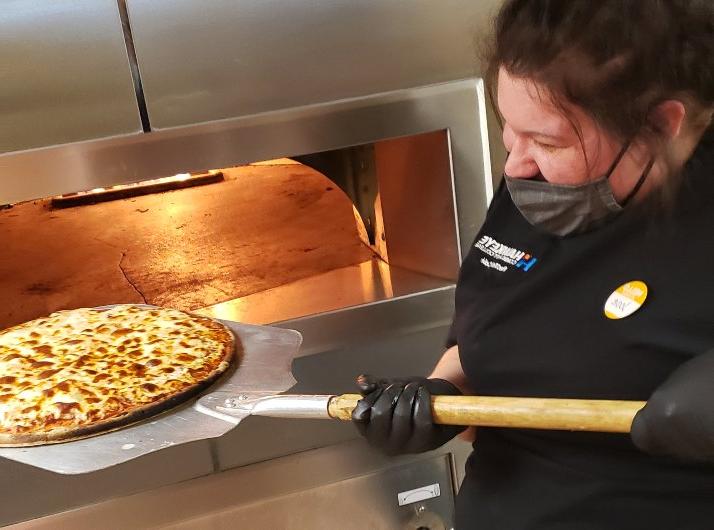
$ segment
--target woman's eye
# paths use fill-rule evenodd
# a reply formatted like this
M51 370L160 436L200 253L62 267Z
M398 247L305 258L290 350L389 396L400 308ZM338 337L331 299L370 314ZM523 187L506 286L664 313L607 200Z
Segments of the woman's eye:
M561 147L551 144L545 143L535 140L532 141L539 147L547 151L551 152L556 150L560 148Z

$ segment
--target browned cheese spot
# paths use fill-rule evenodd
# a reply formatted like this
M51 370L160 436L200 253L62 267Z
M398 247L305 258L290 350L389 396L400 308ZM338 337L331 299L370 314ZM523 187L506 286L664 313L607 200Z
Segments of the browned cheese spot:
M85 355L80 356L74 363L74 367L80 368L84 366L87 362L91 360L90 356L85 354Z
M145 374L144 373L146 372L146 368L143 364L137 363L133 363L130 368L135 374L140 376Z
M115 410L121 408L123 404L121 400L118 398L113 396L109 396L105 402L106 408L110 410Z
M74 409L81 412L81 408L79 404L75 402L70 403L58 402L53 403L59 410L61 415L69 415Z
M61 369L57 369L53 370L48 370L44 371L37 376L40 379L45 379L61 371Z
M33 369L44 368L49 367L54 365L54 363L50 361L34 361L30 364Z
M33 348L35 352L42 354L51 354L52 350L51 346L47 345L44 345Z

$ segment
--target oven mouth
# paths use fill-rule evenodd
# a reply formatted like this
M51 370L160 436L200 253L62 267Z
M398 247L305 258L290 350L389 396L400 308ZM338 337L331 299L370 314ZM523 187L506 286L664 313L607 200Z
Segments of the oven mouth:
M1 241L9 257L0 276L0 290L6 303L0 310L0 329L63 309L122 303L148 303L246 323L269 324L384 301L454 285L459 264L448 136L443 130L331 151L179 175L132 184L89 190L22 203L0 212Z

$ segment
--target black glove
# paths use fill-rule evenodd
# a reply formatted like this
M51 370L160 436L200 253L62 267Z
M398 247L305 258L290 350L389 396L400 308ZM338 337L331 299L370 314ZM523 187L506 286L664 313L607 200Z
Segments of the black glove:
M406 453L417 453L436 449L450 440L466 428L465 427L434 424L432 418L431 395L458 395L462 394L454 385L444 379L429 379L421 377L413 377L394 379L377 379L368 375L362 375L357 378L357 384L363 399L359 401L352 414L352 419L359 431L371 445L380 449L390 455Z
M714 463L714 350L689 360L676 369L668 378L653 394L645 407L636 414L631 429L631 437L635 445L643 451L653 454L673 456L683 460Z

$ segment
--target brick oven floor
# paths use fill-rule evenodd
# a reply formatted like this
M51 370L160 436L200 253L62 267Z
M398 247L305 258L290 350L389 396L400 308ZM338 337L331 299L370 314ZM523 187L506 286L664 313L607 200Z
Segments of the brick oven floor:
M50 211L47 200L23 203L0 213L0 329L61 309L142 302L188 310L193 310L261 291L338 268L364 262L373 254L359 239L349 199L331 181L309 167L287 163L276 165L255 165L225 170L226 182L99 204Z

